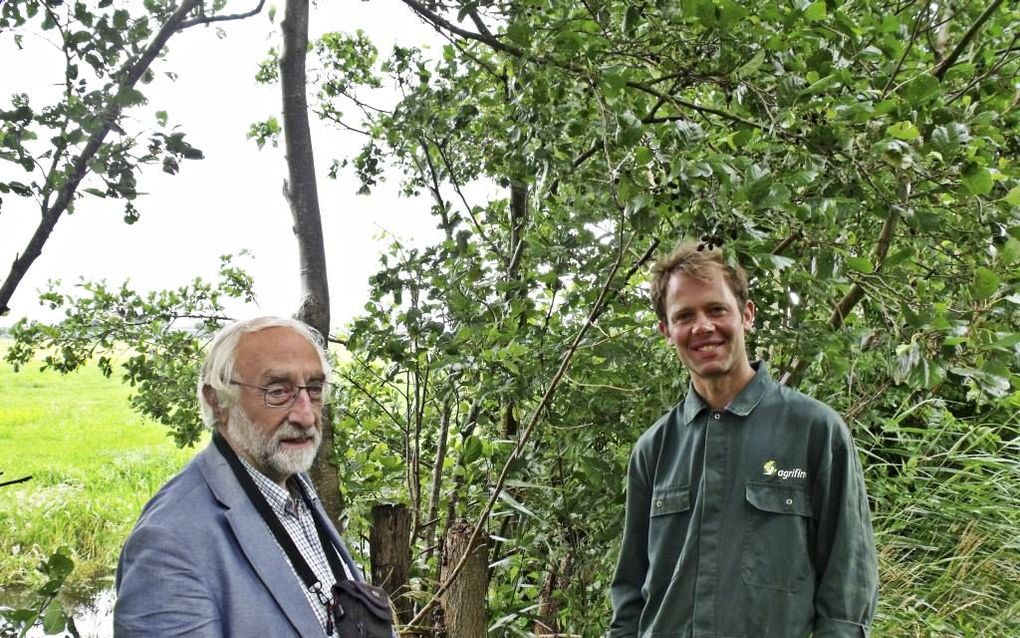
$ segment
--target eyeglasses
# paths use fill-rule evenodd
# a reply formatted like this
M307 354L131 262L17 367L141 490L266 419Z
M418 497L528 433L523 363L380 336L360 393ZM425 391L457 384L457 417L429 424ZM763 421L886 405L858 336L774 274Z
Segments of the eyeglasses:
M311 403L318 404L322 402L328 386L326 382L317 382L304 386L284 382L271 384L267 386L259 386L245 383L230 379L230 384L246 387L263 391L265 406L272 408L288 408L297 400L301 390L305 390Z

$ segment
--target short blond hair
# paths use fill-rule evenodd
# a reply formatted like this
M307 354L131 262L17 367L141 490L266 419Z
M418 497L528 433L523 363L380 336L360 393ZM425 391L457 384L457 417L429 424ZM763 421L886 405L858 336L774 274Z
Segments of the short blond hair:
M746 271L738 264L728 262L721 249L710 244L687 241L679 244L675 249L655 263L650 271L652 275L650 296L653 306L660 321L667 324L666 309L666 294L670 279L675 274L682 274L701 279L706 278L709 271L714 269L719 271L741 307L745 306L749 299L749 291Z

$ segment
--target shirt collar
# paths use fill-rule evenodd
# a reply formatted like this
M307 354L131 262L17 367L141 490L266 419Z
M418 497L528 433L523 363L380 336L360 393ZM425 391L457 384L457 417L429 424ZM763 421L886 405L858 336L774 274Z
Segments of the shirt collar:
M243 458L238 455L239 460L252 477L254 482L273 510L279 512L289 512L299 506L300 500L293 495L290 490L281 486L255 468ZM312 487L305 477L299 474L294 476L294 479L300 482L310 500L314 501L316 496Z
M758 361L751 364L756 373L752 379L724 409L733 414L740 416L747 416L758 404L766 393L771 383L771 377L764 361ZM699 396L691 382L688 389L683 408L683 425L690 423L703 410L710 406Z

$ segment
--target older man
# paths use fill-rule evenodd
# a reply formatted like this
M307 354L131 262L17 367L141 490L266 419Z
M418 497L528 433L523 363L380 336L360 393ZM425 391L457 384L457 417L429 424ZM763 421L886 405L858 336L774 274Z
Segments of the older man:
M318 636L334 634L334 624L347 612L356 612L337 590L342 586L363 598L386 598L367 588L350 554L323 510L305 473L312 464L321 438L323 400L326 395L329 369L320 338L302 323L291 319L262 317L226 326L213 340L198 383L198 395L204 420L213 430L213 442L156 494L146 507L123 548L118 569L114 623L116 636Z
M652 300L659 318L659 328L691 375L688 396L641 436L631 455L623 545L611 591L614 611L610 637L744 638L862 638L868 635L877 599L876 555L862 471L846 426L832 408L771 380L765 362L750 363L745 347L745 335L753 326L755 311L744 271L709 247L686 243L653 267Z

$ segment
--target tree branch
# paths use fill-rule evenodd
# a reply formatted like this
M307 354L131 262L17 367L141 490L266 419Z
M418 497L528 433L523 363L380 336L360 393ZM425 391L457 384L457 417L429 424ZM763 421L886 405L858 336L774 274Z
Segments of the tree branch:
M843 326L846 318L853 309L866 296L863 286L855 282L844 296L837 304L828 321L829 327L835 331ZM874 251L872 257L875 264L875 272L880 271L882 263L888 254L899 218L899 209L895 206L890 206L889 214L884 223ZM780 385L787 385L792 382L801 371L804 365L804 360L797 356L781 378Z
M744 124L766 132L771 129L761 123L745 119L731 113L716 108L698 105L661 92L643 83L628 81L627 86L639 90L683 108L696 111L702 114L711 114L733 122ZM646 118L642 123L659 123L679 120L684 118L678 116L667 116Z
M180 31L194 26L219 22L231 21L243 19L254 16L259 13L265 4L265 0L260 0L257 6L252 10L244 13L216 16L203 17L185 21L181 23L177 30Z
M22 483L31 480L33 477L31 475L8 481L0 482L0 487L3 487Z
M1004 1L1002 0L994 0L970 27L961 40L953 50L933 71L933 75L941 82L948 71L956 62L964 50L970 43L985 23Z
M459 36L481 42L496 50L518 57L523 57L526 53L521 49L505 44L490 34L489 35L471 32L461 28L448 21L415 0L401 0L413 11L432 25L437 30L444 29Z

